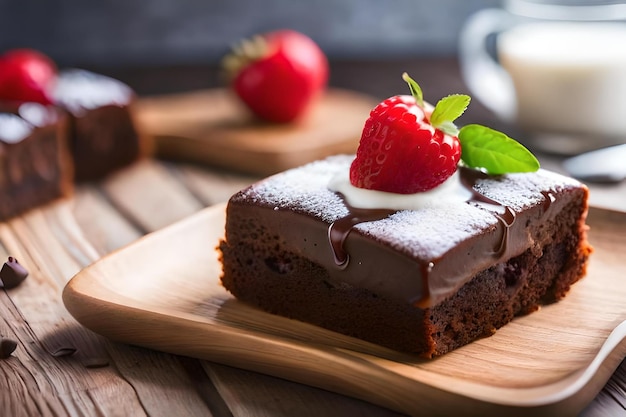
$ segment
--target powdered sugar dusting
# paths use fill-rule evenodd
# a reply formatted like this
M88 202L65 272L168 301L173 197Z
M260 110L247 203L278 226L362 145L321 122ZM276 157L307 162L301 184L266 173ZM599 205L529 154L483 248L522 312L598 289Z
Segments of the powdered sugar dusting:
M403 210L381 220L358 224L354 230L387 244L395 249L412 256L435 259L441 256L461 242L479 233L496 227L499 221L492 211L461 201L453 201L449 204L426 207L416 210ZM328 188L329 179L341 172L348 170L354 155L338 155L278 174L260 182L235 195L232 199L281 210L290 210L315 217L329 224L350 213L341 196ZM475 189L481 194L517 212L544 202L546 192L557 193L566 189L580 186L576 180L543 170L533 173L513 174L477 180Z
M516 211L520 211L526 207L539 204L546 198L541 192L547 192L558 193L571 188L581 186L577 180L549 171L541 169L534 173L518 173L505 175L491 179L479 180L476 185L475 189L482 194L502 204L510 207Z
M251 199L253 203L265 206L273 207L278 210L283 209L293 210L300 213L309 214L324 221L329 223L348 214L348 210L340 196L327 188L327 183L332 176L350 164L352 158L347 156L335 156L324 160L316 161L302 167L289 170L266 179L241 192L241 199Z
M19 142L26 138L32 131L33 127L23 119L16 115L8 113L0 113L0 141L7 143L14 144Z
M418 210L408 210L400 211L380 221L358 224L356 228L365 234L376 238L389 244L392 248L416 257L433 259L441 256L461 242L480 232L496 226L498 220L492 213L465 203L458 203L447 207L428 207Z
M60 105L66 108L73 113L78 114L84 111L107 105L125 106L129 103L134 94L130 87L119 81L109 77L83 70L75 69L70 69L60 73L52 93L55 102Z

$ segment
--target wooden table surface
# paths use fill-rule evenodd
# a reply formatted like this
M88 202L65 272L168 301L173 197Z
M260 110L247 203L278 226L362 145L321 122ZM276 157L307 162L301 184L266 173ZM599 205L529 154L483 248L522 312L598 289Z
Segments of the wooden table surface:
M0 225L0 259L14 256L30 270L30 276L19 287L0 291L0 336L17 340L18 346L12 356L0 361L0 416L379 416L396 416L400 414L362 401L276 378L201 360L168 354L112 342L80 326L64 308L61 298L62 287L73 275L98 258L116 250L148 233L184 218L207 206L228 200L229 195L257 178L209 167L151 159L135 165L100 182L79 185L73 198L34 210L26 215ZM400 62L366 63L338 63L333 66L332 85L358 90L380 98L403 91L403 83L394 77L408 69L423 86L432 85L432 95L436 97L465 90L454 59L433 59ZM141 94L161 93L216 86L215 70L194 67L108 72L126 81ZM626 415L626 365L622 364L595 400L581 415L588 417ZM591 185L592 204L626 211L626 187L622 185ZM543 165L560 171L559 157L542 155ZM480 122L491 117L478 105L472 120Z

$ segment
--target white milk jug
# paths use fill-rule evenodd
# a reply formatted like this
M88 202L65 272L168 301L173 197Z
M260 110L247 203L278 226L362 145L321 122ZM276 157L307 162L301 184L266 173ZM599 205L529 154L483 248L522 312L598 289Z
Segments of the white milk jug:
M499 117L517 126L527 133L531 144L544 150L567 154L613 144L626 142L626 4L604 4L598 1L573 1L545 2L525 0L507 0L502 9L485 9L470 17L460 34L459 55L463 77L472 94ZM495 39L495 48L489 49L489 43Z

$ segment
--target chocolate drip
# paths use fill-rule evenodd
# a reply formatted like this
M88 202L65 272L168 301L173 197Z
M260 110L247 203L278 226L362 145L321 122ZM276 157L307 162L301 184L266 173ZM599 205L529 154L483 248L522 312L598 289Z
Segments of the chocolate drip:
M511 208L500 203L478 192L475 187L479 180L489 178L488 174L478 170L460 167L460 177L461 183L465 188L471 192L471 198L466 202L480 208L485 208L493 213L503 226L503 234L499 244L494 250L493 255L498 258L502 256L506 251L509 243L509 230L516 218L515 213ZM498 213L503 209L504 213Z
M489 175L477 170L465 168L459 168L461 185L469 191L471 196L466 203L491 211L503 226L503 233L499 243L494 249L492 255L498 258L505 254L509 245L509 230L516 220L515 212L510 208L480 193L475 187L481 179L491 178ZM336 265L344 270L348 265L350 257L345 248L345 242L352 228L359 223L380 220L396 212L396 210L388 209L357 209L346 204L350 214L339 219L330 225L328 231L328 238L333 254ZM423 290L423 298L428 298L428 277L437 260L432 260L421 266L424 281ZM548 206L552 199L546 196Z
M556 201L556 197L555 196L552 192L546 191L541 191L541 193L544 198L542 206L544 214L546 212L547 212L550 207L552 203Z
M396 211L389 209L360 209L352 207L346 204L350 214L334 222L329 226L328 233L328 237L331 247L336 265L343 269L348 266L349 256L344 247L345 240L354 226L360 223L383 219Z
M430 274L435 265L435 261L428 262L420 263L422 282L422 293L420 298L413 300L413 304L421 308L425 308L430 303L431 293L430 295L429 278Z
M510 228L513 224L516 218L515 214L510 207L504 205L505 213L502 215L495 213L494 214L497 218L503 225L503 235L499 245L494 252L495 257L499 258L505 254L507 250L509 241L510 232Z

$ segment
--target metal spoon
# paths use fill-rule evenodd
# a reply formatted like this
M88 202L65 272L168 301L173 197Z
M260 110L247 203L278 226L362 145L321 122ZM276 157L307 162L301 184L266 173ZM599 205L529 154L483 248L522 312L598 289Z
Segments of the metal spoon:
M615 183L620 182L626 178L626 144L621 144L608 147L584 153L567 159L563 162L563 166L570 175L582 181L586 181L600 183Z

